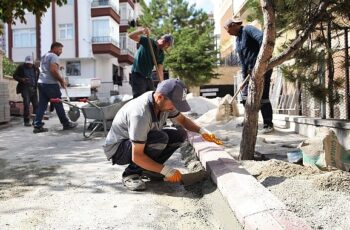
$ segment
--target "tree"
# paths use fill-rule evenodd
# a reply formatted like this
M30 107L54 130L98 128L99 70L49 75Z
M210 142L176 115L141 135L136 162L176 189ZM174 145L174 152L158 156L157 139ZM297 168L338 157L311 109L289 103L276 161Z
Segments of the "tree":
M52 0L43 0L31 1L25 0L27 1L9 0L1 0L0 3L0 20L7 23L13 23L15 19L20 19L21 22L24 23L26 22L25 17L24 18L26 12L24 11L26 10L33 13L33 14L41 17L47 10L52 2ZM56 0L56 3L60 6L67 3L67 0Z
M266 71L273 68L294 57L294 56L315 29L316 25L320 23L326 16L332 13L346 20L350 19L349 13L350 5L349 1L345 0L321 0L317 1L309 0L305 1L287 0L260 0L264 24L264 39L254 68L252 72L251 85L251 92L249 93L245 109L245 123L242 134L242 140L240 146L240 150L239 159L244 160L250 160L254 158L255 147L257 134L258 120L258 115L263 87L263 76ZM297 31L296 37L290 41L280 53L273 57L273 53L276 37L276 25L287 30L293 29Z
M194 5L189 6L189 3L183 0L151 0L148 7L143 0L139 2L141 3L143 13L138 20L142 26L146 26L150 28L153 36L159 37L164 34L171 33L175 39L175 45L167 55L165 62L165 66L171 69L174 74L180 78L189 86L198 86L204 84L217 77L217 75L214 71L217 61L217 51L215 50L214 35L214 24L209 19L207 14L201 10L196 10Z

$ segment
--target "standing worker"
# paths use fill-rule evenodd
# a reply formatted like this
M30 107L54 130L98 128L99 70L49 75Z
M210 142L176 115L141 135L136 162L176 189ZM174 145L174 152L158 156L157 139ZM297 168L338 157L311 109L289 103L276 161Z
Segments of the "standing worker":
M49 102L51 98L61 98L61 94L60 87L65 88L67 87L65 82L63 76L60 75L59 66L59 61L58 57L62 52L63 45L58 42L52 43L50 51L43 56L41 60L41 71L38 82L39 96L39 103L34 123L34 128L33 132L36 133L46 132L49 130L43 127L44 123L42 121L43 116L47 108ZM54 103L55 109L64 130L67 130L75 128L77 124L70 122L65 113L62 102Z
M181 145L186 140L187 136L185 129L194 132L200 133L205 140L221 144L223 143L213 134L204 128L201 128L190 119L180 113L191 110L186 100L186 87L182 81L173 79L168 79L159 83L155 92L151 91L145 93L139 97L130 101L119 110L114 119L110 130L105 140L104 151L108 160L112 160L112 164L124 165L129 164L123 173L123 177L122 181L128 190L146 190L146 185L142 178L142 174L150 171L165 178L163 180L178 184L182 179L182 175L179 171L164 164ZM164 124L168 117L175 120L178 125L171 127L164 127Z
M164 59L164 51L173 45L173 39L172 35L168 34L164 35L156 41L149 38L150 32L148 28L140 28L137 30L129 34L129 38L137 42L140 46L135 54L132 68L132 72L130 78L130 83L132 88L133 98L137 97L148 91L154 90L154 86L153 81L151 76L154 65L154 61L152 55L153 51L157 65L155 70L158 70L159 81L163 81L164 79L163 63ZM153 46L148 46L150 42Z
M260 30L255 27L250 25L242 26L242 20L238 18L233 18L226 21L224 25L225 30L231 35L236 37L236 49L238 53L240 60L242 68L242 75L244 80L249 75L253 69L261 46L263 38L263 34ZM261 111L263 119L264 124L263 128L262 133L271 133L274 129L272 120L273 118L273 113L271 103L269 99L270 84L272 72L272 69L267 71L264 75L264 85L263 94L261 100ZM248 84L246 84L242 91L242 104L245 105L248 93Z
M24 64L18 66L13 75L13 77L18 83L16 89L17 94L21 94L23 101L23 112L24 126L31 127L30 118L30 103L32 103L33 112L35 115L37 108L38 104L37 89L37 83L39 75L39 69L34 65L32 56L26 56Z

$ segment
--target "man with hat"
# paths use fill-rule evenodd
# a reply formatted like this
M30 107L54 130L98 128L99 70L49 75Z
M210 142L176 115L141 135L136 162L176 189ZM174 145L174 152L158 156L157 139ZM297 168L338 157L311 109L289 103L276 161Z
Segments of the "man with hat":
M200 127L182 113L190 110L190 107L186 100L186 88L184 84L181 80L173 79L168 79L159 83L155 92L151 91L145 93L139 97L130 101L119 110L114 119L110 130L106 138L104 149L107 159L112 161L112 164L124 165L129 164L123 173L123 184L130 190L142 190L146 189L146 185L141 176L145 172L153 172L164 178L165 181L176 183L181 182L182 176L179 171L164 164L181 145L186 140L187 136L185 129L195 132L200 133L205 140L214 142L218 144L223 144L216 136L204 128ZM174 119L178 125L170 127L163 126L168 118Z
M15 71L13 77L18 83L16 89L17 94L21 94L23 101L23 113L24 125L29 127L31 126L30 119L30 103L32 104L33 112L35 115L38 104L37 87L37 83L39 75L39 70L34 64L32 56L26 56L24 64L19 65Z
M154 90L154 86L151 74L154 67L154 63L152 55L153 51L157 65L159 81L163 81L164 79L163 63L164 59L164 51L173 45L174 40L172 35L168 34L164 35L156 41L149 38L150 32L148 28L140 28L137 30L129 34L130 38L138 43L139 43L139 48L134 56L134 60L130 77L130 82L132 89L133 97L135 98L139 96L148 91ZM149 45L151 42L152 46Z
M242 75L244 80L249 75L253 69L261 46L263 38L263 34L260 30L255 27L250 25L242 26L242 20L239 18L233 18L226 21L224 25L225 30L231 35L236 37L236 50L239 56L242 68ZM269 99L270 83L273 70L271 69L266 72L264 76L264 85L263 94L261 100L261 111L263 119L264 125L262 133L271 133L274 129L272 121L273 117L273 113L271 103ZM242 91L242 103L245 105L248 93L248 84L246 84Z

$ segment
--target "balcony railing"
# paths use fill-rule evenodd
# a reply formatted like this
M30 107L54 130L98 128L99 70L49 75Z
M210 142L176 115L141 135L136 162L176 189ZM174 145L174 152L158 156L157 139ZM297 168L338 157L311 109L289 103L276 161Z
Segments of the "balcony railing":
M119 13L119 8L117 4L110 0L93 0L91 4L91 7L110 7L114 9L118 14L119 15L120 11Z
M93 37L92 38L92 44L102 44L111 43L117 47L119 47L119 41L110 36L95 36Z
M136 44L134 41L125 35L121 35L120 38L120 44L121 54L123 55L127 55L133 56L135 53L137 49Z

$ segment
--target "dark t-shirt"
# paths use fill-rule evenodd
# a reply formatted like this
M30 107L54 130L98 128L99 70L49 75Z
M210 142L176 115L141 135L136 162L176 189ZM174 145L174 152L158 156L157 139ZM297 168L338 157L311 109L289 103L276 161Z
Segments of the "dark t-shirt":
M150 78L154 66L150 49L149 47L148 38L144 36L141 36L139 44L140 44L140 46L137 51L134 57L134 60L132 68L132 72L137 72L146 77ZM152 38L151 41L156 60L158 64L163 64L164 58L164 51L160 49L158 49L156 41L155 42Z

